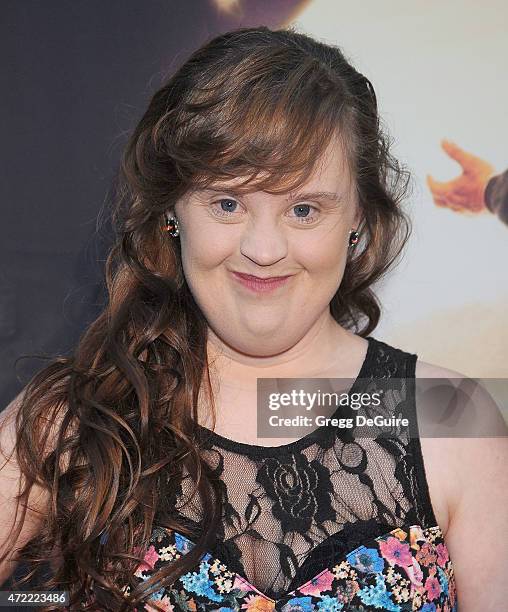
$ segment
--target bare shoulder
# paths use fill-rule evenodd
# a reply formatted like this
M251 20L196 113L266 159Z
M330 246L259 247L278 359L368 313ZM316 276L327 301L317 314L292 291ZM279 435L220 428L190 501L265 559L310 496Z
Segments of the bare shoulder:
M445 534L467 498L469 504L473 504L475 498L482 503L477 493L478 484L472 476L477 475L485 484L487 475L501 478L498 468L500 456L504 456L508 462L507 449L507 438L500 435L505 424L499 411L486 390L473 379L461 372L435 364L418 360L415 367L415 379L448 379L456 388L460 386L467 390L466 400L474 409L474 414L478 417L477 424L463 426L459 423L455 425L456 429L450 428L450 436L440 435L422 434L420 440L425 469L431 500L437 520ZM494 492L497 486L507 486L499 481L489 483ZM425 416L421 411L427 408L419 406L418 420ZM489 437L488 431L496 432L496 437ZM459 409L461 401L465 406L466 399L459 399Z
M0 505L2 509L0 516L0 585L4 582L15 569L16 563L12 554L15 545L20 547L36 534L41 524L45 509L49 501L48 493L36 484L33 485L28 501L26 515L17 538L13 531L20 522L16 522L16 511L17 506L16 497L21 491L23 483L23 476L17 462L16 447L16 419L24 394L24 389L0 412Z
M38 534L46 517L51 495L48 488L40 485L38 481L32 482L19 463L18 447L20 428L23 429L26 422L21 419L23 402L26 394L26 387L0 412L0 506L3 510L0 514L0 585L10 576L16 565L15 555L17 551ZM44 459L55 447L56 437L60 430L63 411L52 411L48 408L40 418L46 424L42 432L45 444L31 449L32 456L22 455L33 469L39 459L41 466ZM61 457L60 468L65 472L68 464L68 453L64 452ZM27 509L25 515L18 505L17 496L24 490L23 498L18 502Z
M491 382L484 378L473 378L461 372L434 364L417 360L415 368L415 376L417 380L417 391L431 398L426 402L422 396L417 407L423 413L418 417L425 416L423 410L434 409L436 416L440 416L441 429L434 430L443 438L464 439L498 437L505 437L507 432L505 419L496 386L491 386ZM441 379L446 379L446 384L441 383Z
M464 374L448 368L417 359L415 367L415 374L416 378L467 378Z
M451 476L451 465L446 459L451 450L442 439L421 436L420 441L426 478L428 483L429 493L436 520L445 536L448 528L455 497L457 493L450 484L455 482ZM460 374L440 366L417 359L415 367L415 379L444 378L456 377Z
M446 378L466 392L454 398L467 416L472 415L471 427L464 427L457 432L450 427L450 437L420 436L429 490L436 517L443 530L453 564L461 611L504 610L508 596L508 539L500 536L508 531L508 469L508 439L506 421L487 388L482 382L450 369L417 360L415 378ZM488 590L481 588L486 584L492 585Z

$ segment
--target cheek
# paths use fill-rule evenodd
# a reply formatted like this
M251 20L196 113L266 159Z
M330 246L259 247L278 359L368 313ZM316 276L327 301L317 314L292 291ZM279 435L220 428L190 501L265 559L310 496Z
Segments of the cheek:
M310 244L300 244L298 251L299 262L305 269L306 283L302 285L302 292L309 300L317 302L323 306L330 302L341 284L347 259L347 249L342 245L340 236L334 235L322 240L318 244L314 243L312 249Z
M220 232L206 231L196 231L194 229L187 233L181 243L182 262L185 272L190 274L199 272L201 270L208 270L212 269L218 265L229 255L231 248L230 241L224 239Z
M347 249L341 244L341 238L336 235L325 238L318 241L306 242L300 242L294 250L295 257L308 272L322 280L328 278L332 281L342 274L347 256Z

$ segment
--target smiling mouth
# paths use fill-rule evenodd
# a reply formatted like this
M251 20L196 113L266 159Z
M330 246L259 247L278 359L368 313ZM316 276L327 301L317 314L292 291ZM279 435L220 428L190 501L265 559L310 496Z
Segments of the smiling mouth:
M290 275L275 277L260 278L253 275L239 273L234 271L231 275L245 287L256 292L265 292L273 290L286 284L287 282L293 275Z
M277 276L265 277L260 277L253 275L244 273L234 272L235 275L245 278L248 278L261 281L269 281L280 280L288 277L292 275Z

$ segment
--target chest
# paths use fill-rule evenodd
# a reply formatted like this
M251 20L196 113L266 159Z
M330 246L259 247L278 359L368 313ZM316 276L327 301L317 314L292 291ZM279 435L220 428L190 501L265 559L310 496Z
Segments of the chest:
M214 432L222 438L248 446L276 447L291 444L297 441L301 436L258 437L258 408L257 385L249 388L236 388L232 386L224 385L216 396L215 401L217 416ZM427 438L420 438L420 444L424 469L423 479L428 488L430 500L436 521L445 536L450 522L449 507L446 496L449 489L446 479L446 472L443 468L439 440ZM203 406L199 423L212 430L212 424L209 406ZM323 377L329 373L324 372Z
M261 446L280 446L296 441L300 436L292 437L285 435L274 437L258 436L258 405L257 388L239 389L225 387L215 399L215 403L217 415L214 431L220 436L243 444ZM210 410L203 410L200 422L204 427L212 429L212 423Z

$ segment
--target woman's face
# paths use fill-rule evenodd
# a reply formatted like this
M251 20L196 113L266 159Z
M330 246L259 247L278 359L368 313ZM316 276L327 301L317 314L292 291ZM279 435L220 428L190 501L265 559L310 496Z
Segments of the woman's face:
M174 211L180 223L180 241L184 273L191 292L213 331L225 344L245 354L257 356L278 354L296 344L323 317L329 317L329 303L339 287L343 275L348 249L349 232L357 227L360 218L352 184L339 143L333 140L305 185L291 194L273 195L260 191L236 196L233 188L241 179L213 185L213 190L204 190L191 193L177 202ZM256 291L238 281L233 272L265 277L291 275L284 283L269 291ZM320 195L316 192L327 192L337 197Z

